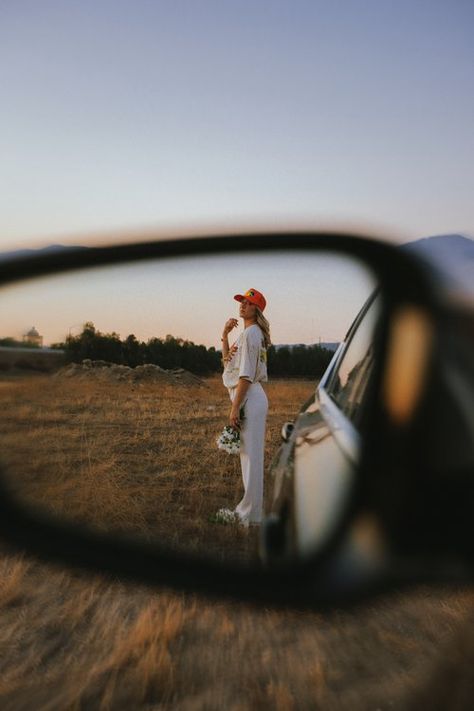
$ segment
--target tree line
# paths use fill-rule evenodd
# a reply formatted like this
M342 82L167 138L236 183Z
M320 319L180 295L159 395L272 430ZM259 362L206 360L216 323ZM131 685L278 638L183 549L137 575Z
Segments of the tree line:
M4 338L0 338L0 347L15 348L28 348L37 349L41 347L37 343L33 343L28 341L21 341L11 337L6 337Z
M155 364L166 369L183 368L198 375L208 375L222 371L221 352L214 348L196 344L191 341L169 335L164 338L153 337L146 342L140 341L132 333L122 340L117 332L103 333L96 329L92 322L86 322L81 333L75 336L69 335L64 342L53 344L52 348L59 348L64 350L68 362L80 362L85 359L102 360L134 367L148 363ZM332 352L317 345L280 346L277 350L273 345L269 348L267 354L269 375L277 377L297 377L320 378L332 358Z
M319 379L324 373L334 354L334 352L315 344L309 345L281 346L277 349L272 345L268 350L268 370L271 375L275 377L298 377Z
M203 345L197 345L191 341L169 335L164 338L153 337L146 342L139 341L134 334L130 334L123 341L116 332L108 333L103 333L96 329L93 323L87 322L84 326L82 332L76 336L69 335L63 343L53 344L52 348L60 348L65 351L67 362L80 362L85 359L100 360L126 365L132 368L144 364L154 364L166 369L183 368L199 375L206 375L220 370L221 354L213 347L207 348Z

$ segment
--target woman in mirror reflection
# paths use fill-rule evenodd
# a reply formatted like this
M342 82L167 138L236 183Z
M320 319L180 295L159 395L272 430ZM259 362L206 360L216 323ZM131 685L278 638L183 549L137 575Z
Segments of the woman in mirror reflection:
M269 323L263 314L266 304L263 294L252 288L244 294L235 294L234 299L240 303L239 316L243 319L244 329L234 344L229 347L229 334L238 324L238 319L230 318L225 324L222 338L223 382L228 391L232 405L229 418L230 425L240 430L240 459L244 491L244 496L234 510L221 509L216 516L223 521L235 520L247 527L252 524L261 524L263 509L264 453L266 419L268 408L268 400L261 383L267 381L267 349L271 344Z

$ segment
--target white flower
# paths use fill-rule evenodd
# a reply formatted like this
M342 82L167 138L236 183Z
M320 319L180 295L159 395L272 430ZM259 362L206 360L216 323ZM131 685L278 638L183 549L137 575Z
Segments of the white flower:
M238 522L239 518L235 511L225 508L220 508L217 512L213 517L213 522L218 523L229 524Z
M226 425L216 441L217 445L219 449L225 451L229 454L238 454L240 451L240 435L239 431L235 429L228 425Z

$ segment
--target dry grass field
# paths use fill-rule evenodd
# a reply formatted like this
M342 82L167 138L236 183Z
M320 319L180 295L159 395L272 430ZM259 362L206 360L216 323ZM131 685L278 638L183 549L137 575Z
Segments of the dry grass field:
M212 518L220 507L235 507L243 494L239 458L217 450L216 438L227 421L230 403L220 378L208 379L204 385L139 384L66 379L43 376L10 382L2 391L4 406L0 415L2 459L10 475L9 482L19 495L55 514L74 519L98 528L157 540L177 548L205 550L223 556L244 558L255 555L256 532L214 523ZM270 405L266 445L266 463L270 462L279 442L281 424L295 414L314 386L306 381L279 381L268 386Z
M320 614L308 611L267 609L153 589L43 564L4 550L0 558L0 710L23 711L110 709L262 710L325 709L468 709L474 646L472 642L472 591L432 589L393 594L350 610ZM254 555L254 539L233 526L218 526L209 519L218 507L236 503L242 494L238 460L216 450L214 440L230 408L219 380L206 381L207 387L137 386L62 381L43 376L2 382L1 448L19 491L46 506L97 526L164 540L173 545L204 546L213 554ZM292 417L312 386L299 381L270 383L267 390L270 404L267 438L267 464L277 444L282 421ZM425 690L434 674L433 693Z

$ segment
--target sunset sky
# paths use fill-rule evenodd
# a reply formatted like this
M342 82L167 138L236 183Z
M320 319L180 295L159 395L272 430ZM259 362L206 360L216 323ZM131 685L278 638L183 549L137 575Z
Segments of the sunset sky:
M342 340L349 325L375 286L374 279L364 266L346 257L324 254L296 254L284 252L276 255L261 254L191 258L98 269L23 284L2 293L2 334L20 338L33 324L44 338L45 345L64 340L68 334L77 335L86 321L92 321L101 332L117 332L123 339L131 333L141 340L169 334L209 346L221 347L220 339L225 321L232 317L238 318L238 303L232 297L253 287L263 292L267 300L265 315L270 320L273 343L313 343L319 340L333 342ZM242 320L231 336L231 341L236 338L243 326Z
M137 230L199 229L214 226L338 225L381 234L398 242L444 232L474 233L473 168L474 162L474 3L470 0L367 0L340 2L313 0L175 0L171 2L144 0L15 0L0 3L0 68L2 95L0 118L0 249L111 238L102 233L119 229L124 235Z
M2 92L0 119L0 251L53 244L90 244L193 231L294 227L351 229L399 242L450 231L474 235L474 41L474 4L469 0L365 0L333 3L316 0L213 0L164 2L112 0L72 2L65 0L21 0L0 3L0 72ZM50 342L90 318L103 331L133 332L143 338L168 332L211 345L220 334L222 318L236 314L232 294L253 286L267 292L275 341L339 340L368 289L348 279L346 267L312 265L311 274L260 265L259 270L233 263L224 267L225 278L215 293L204 268L194 269L181 284L179 298L168 302L156 281L137 273L115 282L116 294L101 300L92 279L69 287L68 301L56 296L56 304L37 296L20 310L3 310L0 336L15 335L34 325ZM137 297L131 310L121 306L119 287Z

